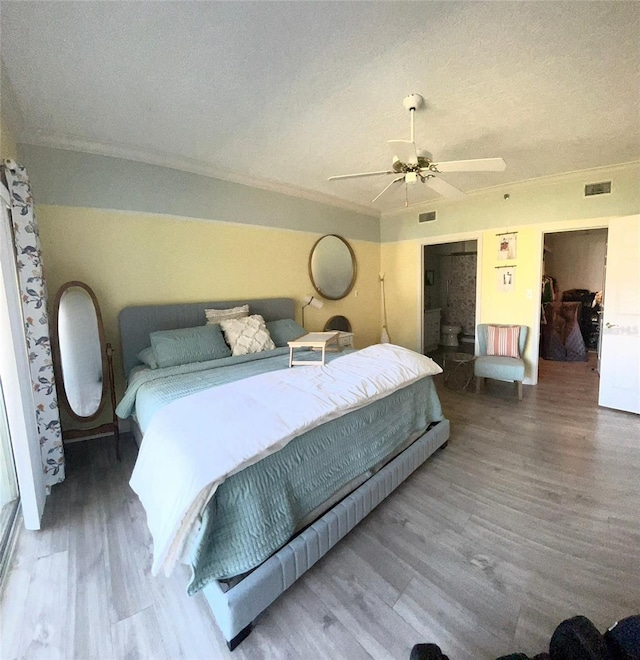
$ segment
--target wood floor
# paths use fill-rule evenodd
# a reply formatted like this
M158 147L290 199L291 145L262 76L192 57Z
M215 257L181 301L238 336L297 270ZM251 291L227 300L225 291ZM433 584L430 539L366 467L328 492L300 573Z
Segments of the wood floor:
M549 637L560 620L580 613L589 617L602 630L618 619L640 610L640 424L638 416L597 408L597 377L590 364L542 362L539 386L525 387L524 400L518 403L513 387L490 380L483 394L456 391L440 383L439 392L452 430L451 441L259 618L254 632L230 655L202 597L186 596L187 569L180 570L170 578L150 576L149 537L142 508L126 483L136 455L133 443L125 440L121 464L115 462L110 442L80 443L68 448L68 478L49 496L41 532L21 532L0 605L0 658L238 658L408 658L413 643L430 641L439 644L452 660L492 658L517 650L531 655L548 649Z

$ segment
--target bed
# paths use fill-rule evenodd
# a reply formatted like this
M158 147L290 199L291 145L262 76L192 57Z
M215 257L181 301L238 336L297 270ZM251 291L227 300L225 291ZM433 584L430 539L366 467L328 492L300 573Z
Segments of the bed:
M202 591L231 650L249 634L253 620L310 568L432 454L449 440L449 424L442 413L430 370L426 357L389 345L330 355L326 367L288 367L288 350L285 344L261 353L152 370L143 366L138 356L150 345L150 333L204 325L206 308L227 309L248 303L251 315L260 314L268 324L294 318L294 300L286 298L132 307L123 309L119 316L123 366L130 385L118 407L119 416L132 418L133 432L140 449L131 483L141 499L154 540L154 574L181 558L192 566L192 579L187 588L190 594ZM207 459L214 435L218 446L215 461ZM242 454L243 460L226 466L227 454ZM252 456L246 459L245 440L252 437ZM231 414L234 406L251 414ZM282 422L283 429L270 431ZM351 400L353 389L359 398Z

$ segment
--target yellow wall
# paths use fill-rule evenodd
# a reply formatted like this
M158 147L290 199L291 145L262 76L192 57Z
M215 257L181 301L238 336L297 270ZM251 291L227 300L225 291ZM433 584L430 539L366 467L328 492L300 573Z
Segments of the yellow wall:
M0 115L0 159L17 159L17 147L15 138L13 132L2 115Z
M269 297L291 297L299 301L313 290L308 275L308 255L319 234L138 213L70 207L41 205L36 208L39 223L44 265L51 301L60 285L69 280L81 280L93 287L101 307L107 340L118 350L117 314L127 305ZM370 242L350 240L357 259L357 279L353 290L345 299L338 301L325 300L323 309L305 308L305 325L310 330L322 329L325 321L334 314L343 314L351 320L358 348L377 341L380 329L378 276L379 268L379 244ZM122 387L120 360L116 352L116 368L119 391Z
M536 383L537 374L542 246L543 232L607 226L608 217L632 212L638 205L638 167L613 168L614 196L575 201L579 190L575 174L555 181L512 186L512 199L507 203L495 190L469 196L468 200L457 204L443 203L448 212L435 223L420 228L424 235L397 240L406 231L415 231L415 209L383 217L382 226L400 222L395 239L388 236L382 244L351 239L358 263L357 282L352 292L342 301L326 301L323 310L306 307L306 327L312 330L320 329L326 319L337 313L351 318L358 348L377 342L380 336L379 271L385 272L388 329L392 342L417 350L421 349L422 244L478 239L480 271L477 314L479 322L503 322L523 324L532 328L526 351L527 383ZM117 313L125 306L134 304L286 296L300 300L313 291L307 273L308 254L319 234L153 214L51 205L37 206L45 265L51 296L63 282L77 278L92 285L102 306L107 338L118 349ZM497 232L519 231L515 291L507 294L496 291ZM608 172L597 172L603 181Z
M421 350L422 245L478 239L479 274L477 304L477 322L511 323L525 325L531 329L525 352L527 367L525 383L537 383L540 302L543 238L545 232L574 230L608 226L609 218L640 212L640 168L636 164L593 173L573 174L547 181L516 185L469 196L467 200L458 203L442 202L438 210L438 222L417 226L417 214L435 207L414 208L385 215L382 220L383 241L381 246L380 269L385 272L389 332L394 342L416 350ZM517 231L517 259L511 263L516 264L515 292L503 293L497 290L495 266L505 263L497 260L498 232ZM585 181L613 180L613 194L587 200L581 193ZM510 191L511 199L505 202L503 194Z
M484 232L479 245L479 261L481 265L480 282L481 289L480 296L479 323L498 323L524 325L529 327L529 335L525 348L526 382L536 382L537 376L532 370L537 369L538 347L538 321L536 317L540 307L542 243L542 235L540 230L529 228L516 228L517 259L507 261L498 261L499 238L494 231ZM498 291L497 278L502 269L495 268L503 265L514 265L514 291L506 293Z
M388 333L392 342L416 350L420 350L420 344L418 340L419 325L418 309L420 304L420 277L421 267L420 244L412 241L397 242L381 245L381 262L380 269L384 274Z

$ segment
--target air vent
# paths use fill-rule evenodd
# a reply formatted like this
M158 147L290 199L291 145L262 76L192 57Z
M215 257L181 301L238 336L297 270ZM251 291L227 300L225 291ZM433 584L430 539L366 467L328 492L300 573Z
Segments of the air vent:
M585 185L585 196L591 196L603 194L611 194L611 181L606 181L608 182L603 182Z
M418 221L420 223L431 222L436 220L436 211L432 211L428 212L419 214Z

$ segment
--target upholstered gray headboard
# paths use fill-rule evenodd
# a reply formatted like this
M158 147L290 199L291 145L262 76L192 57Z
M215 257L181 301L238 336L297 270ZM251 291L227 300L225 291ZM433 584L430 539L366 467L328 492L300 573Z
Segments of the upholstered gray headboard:
M141 362L136 358L139 352L150 345L149 336L151 332L204 325L206 321L204 310L210 308L225 309L249 303L249 314L260 314L268 321L294 317L295 301L290 298L271 298L265 299L230 301L215 301L211 302L137 306L124 308L119 315L119 323L124 373L128 375L131 369Z

